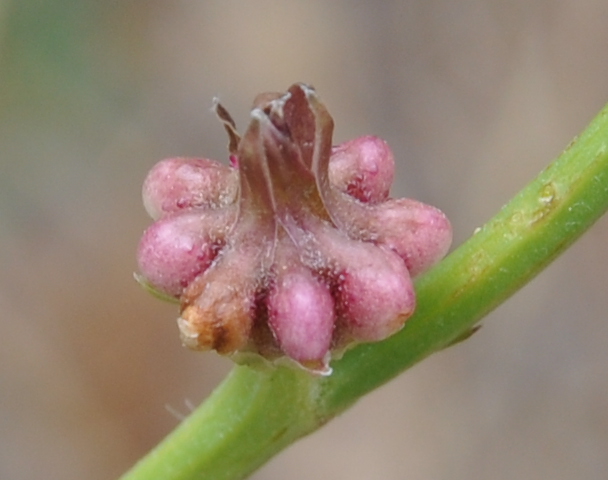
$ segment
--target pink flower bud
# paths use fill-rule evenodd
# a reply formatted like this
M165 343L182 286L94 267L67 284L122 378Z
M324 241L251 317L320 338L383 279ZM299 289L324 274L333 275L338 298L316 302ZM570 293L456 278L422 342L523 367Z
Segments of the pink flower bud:
M388 145L382 139L372 136L365 136L341 144L333 148L329 166L329 177L332 184L340 190L363 202L370 203L378 203L387 199L394 176L394 157Z
M274 287L271 291L268 298L269 324L275 336L280 347L285 354L307 368L318 371L328 370L329 353L335 321L334 303L328 288L313 276L308 269L301 267L289 268L287 272L278 272Z
M341 274L340 295L348 331L355 340L368 342L381 340L390 336L401 329L405 321L414 312L415 304L415 293L408 272L403 262L396 261L400 258L394 253L380 249L372 250L370 244L364 244L367 252L352 259Z
M406 319L415 311L415 296L412 282L405 264L397 254L385 248L376 246L370 243L350 239L338 232L323 225L309 226L318 240L318 248L324 252L332 271L331 276L335 282L342 323L341 341L345 339L365 342L382 340L401 329Z
M207 159L169 159L159 163L149 174L143 189L144 203L151 216L157 220L143 235L137 255L144 284L180 299L179 327L184 345L196 350L214 349L225 355L256 354L273 361L285 355L313 373L328 375L332 353L358 342L379 341L397 332L415 309L415 295L410 277L428 268L446 253L451 240L451 226L443 214L433 207L409 199L387 199L394 172L394 157L385 142L375 137L362 137L332 148L333 119L312 88L296 83L284 94L273 93L256 96L248 128L241 138L231 117L216 100L215 109L228 134L231 168Z
M143 186L142 193L145 208L149 215L155 220L169 214L197 207L217 207L233 203L236 197L238 189L237 172L233 169L213 160L186 158L170 158L157 163L148 174Z
M140 271L144 278L156 289L171 296L179 297L185 288L202 272L209 267L219 249L224 242L224 236L228 226L233 220L230 211L212 212L190 212L185 214L164 217L151 225L144 233L140 242L137 256Z
M452 240L452 229L447 217L439 210L429 205L410 199L391 199L375 205L365 205L345 199L333 199L339 201L340 207L332 210L335 219L352 238L386 246L396 252L404 261L412 277L429 268L446 255Z
M438 209L414 200L401 198L402 199L392 199L378 206L373 213L372 225L375 233L375 243L387 246L399 254L405 263L411 275L415 276L427 270L446 255L452 240L452 229L446 216Z

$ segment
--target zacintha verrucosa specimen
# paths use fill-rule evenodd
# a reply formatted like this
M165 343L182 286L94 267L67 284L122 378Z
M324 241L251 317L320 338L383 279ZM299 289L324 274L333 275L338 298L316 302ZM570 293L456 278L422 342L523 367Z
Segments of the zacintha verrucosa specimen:
M446 254L452 239L451 225L441 210L414 200L388 197L394 174L394 157L386 142L376 137L366 136L332 147L333 120L313 88L303 84L293 84L286 93L264 93L255 99L248 128L241 138L229 113L216 101L215 110L229 135L230 166L204 158L169 158L158 163L147 175L143 189L144 205L155 222L144 233L138 249L139 280L154 291L180 300L179 328L184 345L196 350L212 350L241 359L253 353L272 361L289 358L313 373L330 374L330 358L354 343L380 341L400 330L415 308L415 294L411 278L429 268Z

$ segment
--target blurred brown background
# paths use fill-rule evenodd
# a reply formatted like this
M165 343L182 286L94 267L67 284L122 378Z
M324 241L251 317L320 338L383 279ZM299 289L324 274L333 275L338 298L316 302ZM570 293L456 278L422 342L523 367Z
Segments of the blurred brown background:
M336 142L371 132L389 140L399 162L395 195L416 197L445 209L455 228L457 246L566 146L608 100L608 3L601 0L486 0L334 1L220 0L200 1L4 0L0 8L0 479L115 479L178 423L175 411L184 414L203 399L228 371L231 364L213 354L195 354L180 347L175 321L176 309L145 294L132 278L137 240L149 222L141 206L140 187L147 170L159 159L177 154L226 158L224 132L209 110L213 96L218 94L243 128L251 100L260 91L284 89L297 80L314 84L336 120ZM608 253L605 249L608 225L605 219L534 282L487 318L484 328L469 341L434 356L366 398L323 430L291 447L254 475L255 480L332 478L337 479L596 479L608 476Z

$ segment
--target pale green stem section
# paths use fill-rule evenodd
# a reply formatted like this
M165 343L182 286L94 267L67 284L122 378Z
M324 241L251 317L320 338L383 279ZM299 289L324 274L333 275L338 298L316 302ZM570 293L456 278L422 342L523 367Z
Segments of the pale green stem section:
M150 480L237 479L244 478L280 450L298 438L314 430L365 394L429 355L464 337L482 317L519 289L573 242L608 209L608 107L606 107L582 135L567 148L565 152L470 239L436 267L416 282L418 305L416 312L402 331L384 342L360 346L347 353L342 360L333 363L334 373L329 377L313 377L301 371L282 368L267 371L238 366L205 403L201 406L155 449L124 476L121 480Z

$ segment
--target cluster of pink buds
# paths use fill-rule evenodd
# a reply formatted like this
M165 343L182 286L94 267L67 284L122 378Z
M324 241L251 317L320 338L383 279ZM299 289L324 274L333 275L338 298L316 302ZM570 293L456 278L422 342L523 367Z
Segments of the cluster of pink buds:
M288 357L311 372L329 375L331 355L354 343L380 341L400 330L415 308L415 296L411 278L428 268L446 254L451 241L451 226L442 211L414 200L388 198L394 172L394 157L385 142L373 136L361 137L332 148L333 120L312 87L295 83L285 94L265 93L255 99L249 125L241 139L228 112L217 101L214 107L229 136L230 166L206 159L174 158L159 162L149 173L143 187L144 206L155 221L146 231L139 245L138 259L142 283L157 292L180 300L178 325L184 345L197 350L214 349L221 354L230 355L253 353L270 360Z

